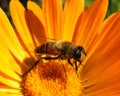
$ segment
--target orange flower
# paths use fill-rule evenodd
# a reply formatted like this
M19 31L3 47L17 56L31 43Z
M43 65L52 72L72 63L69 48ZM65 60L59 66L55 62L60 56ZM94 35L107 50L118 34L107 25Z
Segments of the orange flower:
M43 0L42 5L42 9L32 1L28 1L27 5L27 9L24 8L18 0L11 0L10 5L10 11L15 27L13 28L4 12L0 8L0 54L1 52L0 59L0 94L3 96L119 96L120 94L120 76L119 78L120 70L120 24L120 13L118 12L111 15L111 16L104 20L106 13L108 5L108 0L95 0L94 2L88 9L84 11L84 0L66 0L64 7L63 9L62 4L62 0ZM58 40L65 40L73 42L77 45L83 46L87 54L86 59L81 64L85 66L80 66L77 75L73 68L66 60L62 61L58 60L42 60L36 65L37 58L33 50L38 46L47 41L50 40L46 38L52 38ZM65 69L63 69L62 64L64 65ZM67 76L64 75L67 74Z

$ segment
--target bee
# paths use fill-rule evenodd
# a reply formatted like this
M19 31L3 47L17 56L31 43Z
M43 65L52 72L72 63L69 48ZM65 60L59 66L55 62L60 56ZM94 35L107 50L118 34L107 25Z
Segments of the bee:
M36 53L39 54L45 54L52 55L55 57L50 56L52 57L45 56L47 57L41 57L41 59L50 60L60 59L64 60L62 59L67 59L69 64L74 67L75 67L76 72L78 70L78 66L77 63L78 61L80 65L81 63L85 58L86 57L86 53L83 47L81 46L77 46L70 42L66 41L57 41L55 42L48 42L44 43L40 46L38 46L35 50ZM73 58L74 62L71 61Z

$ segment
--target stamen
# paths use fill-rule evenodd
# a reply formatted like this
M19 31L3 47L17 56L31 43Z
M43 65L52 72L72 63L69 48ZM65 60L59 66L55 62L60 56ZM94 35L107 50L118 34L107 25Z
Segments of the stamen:
M55 62L54 60L52 61L50 61L45 63L41 62L38 64L28 72L24 74L23 79L22 85L23 89L23 94L26 96L70 96L70 94L76 94L71 96L79 96L79 94L81 94L80 88L81 89L80 81L77 76L72 67L68 65L70 67L67 67L65 66L67 73L68 73L66 77L65 74L65 72L62 66L59 62ZM71 93L72 92L74 93Z

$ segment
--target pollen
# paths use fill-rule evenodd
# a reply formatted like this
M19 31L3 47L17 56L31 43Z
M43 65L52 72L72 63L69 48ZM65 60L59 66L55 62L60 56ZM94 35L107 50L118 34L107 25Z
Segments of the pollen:
M53 61L48 61L50 62L42 63L44 62L39 62L39 64L38 64L34 67L28 71L23 75L23 80L22 84L23 90L23 94L26 96L80 96L82 93L81 88L82 90L81 83L81 82L77 75L72 67L72 66L65 64L67 65L63 65L65 66L65 71L62 65L61 64L61 63Z

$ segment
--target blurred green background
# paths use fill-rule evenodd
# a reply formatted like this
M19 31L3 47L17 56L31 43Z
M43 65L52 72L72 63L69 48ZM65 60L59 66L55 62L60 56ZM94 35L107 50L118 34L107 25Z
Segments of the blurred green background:
M120 11L120 0L109 0L108 12L107 13L106 17L107 17L111 14L115 12ZM86 8L90 6L90 4L95 0L85 0L85 4L86 2L85 6Z
M120 11L120 0L109 0L109 4L108 11L106 17L115 12ZM5 11L9 18L10 18L9 9L8 4L9 6L9 1L11 0L0 0L0 7L2 7L4 11ZM94 0L85 0L85 8L88 8L90 5ZM41 7L42 5L41 4L42 0L32 0L36 2L40 5ZM22 5L26 6L26 2L29 0L19 0L24 4ZM64 5L65 0L62 0L63 2Z

